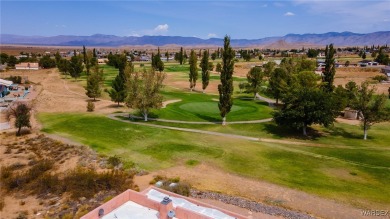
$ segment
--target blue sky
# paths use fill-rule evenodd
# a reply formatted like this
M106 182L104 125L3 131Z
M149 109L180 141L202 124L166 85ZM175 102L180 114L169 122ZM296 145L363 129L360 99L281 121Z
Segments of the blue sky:
M71 1L38 1L0 0L1 12L1 33L11 34L48 36L63 35L82 35L105 34L121 36L161 35L176 36L194 36L202 38L218 37L220 38L227 34L236 39L254 39L275 36L281 36L291 33L317 33L350 31L360 33L390 30L390 0L380 1L361 0L357 1L347 0L342 1L332 0L325 1L309 0L259 1L254 0L248 1L208 1L204 0L192 1L168 1L164 0L134 1L105 1L101 0Z

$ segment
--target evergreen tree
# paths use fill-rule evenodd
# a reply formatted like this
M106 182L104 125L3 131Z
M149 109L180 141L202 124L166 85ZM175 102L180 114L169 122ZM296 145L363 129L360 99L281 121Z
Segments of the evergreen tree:
M219 96L219 103L218 105L222 119L222 124L226 126L226 116L230 111L233 104L232 96L233 92L233 82L234 62L235 54L234 50L230 47L230 38L226 35L224 39L224 49L222 55L222 68L220 78L221 82L218 86Z
M217 63L216 67L216 71L219 72L223 71L222 70L222 67L221 63Z
M169 60L169 52L167 50L165 54L166 58L167 63Z
M79 76L80 78L81 73L83 70L82 60L79 56L75 55L76 56L72 56L69 65L69 69L68 69L71 76L71 77L75 78L76 81Z
M377 62L381 64L386 65L390 64L390 60L389 55L385 54L384 49L383 51L383 47L382 46L379 50L378 54L375 60Z
M55 60L50 58L50 55L44 55L39 61L39 66L43 68L54 68L56 66L56 62Z
M58 50L57 51L55 55L55 60L57 66L60 61L62 57L61 56Z
M112 90L111 88L108 92L110 97L112 101L117 102L117 103L119 107L120 102L124 102L126 98L127 93L126 92L126 77L125 72L127 72L127 74L131 74L133 72L133 68L131 63L127 65L124 71L119 71L118 75L117 75L112 83Z
M164 69L164 64L161 59L160 49L158 47L158 53L155 55L154 56L152 52L152 68L155 70L162 72Z
M260 91L261 85L263 79L264 73L260 67L252 67L247 74L247 79L249 86L250 92L253 92L254 94L254 99L256 99L256 94Z
M323 87L324 91L328 92L332 92L334 88L333 81L334 83L334 76L336 71L335 66L335 61L334 54L335 56L335 51L333 47L333 44L328 45L330 46L327 45L325 51L325 69L323 73Z
M102 68L101 71L97 65L94 69L94 71L89 75L88 75L87 79L86 94L89 98L93 98L94 101L99 97L101 96L101 88L103 80L104 80L103 76L103 72Z
M191 50L189 62L190 66L189 79L190 85L190 89L191 91L195 88L197 79L198 79L198 75L197 60L197 55L196 55L194 50Z
M206 49L203 53L203 57L202 57L200 65L202 72L202 84L203 94L209 83L210 76L209 67L210 69L209 63L210 65L209 58L209 54L207 50Z
M57 65L58 70L64 75L65 75L66 78L69 73L70 69L70 61L69 61L66 59L60 59L60 60Z
M183 47L181 47L180 50L179 57L179 61L180 65L182 65L184 61L184 56Z

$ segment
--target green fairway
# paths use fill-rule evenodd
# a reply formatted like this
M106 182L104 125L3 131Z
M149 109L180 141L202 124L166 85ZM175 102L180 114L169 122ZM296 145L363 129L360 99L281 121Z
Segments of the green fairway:
M192 92L176 92L166 89L163 93L165 99L171 99L182 100L178 102L169 104L166 108L152 111L151 117L164 119L190 121L206 121L211 122L220 121L221 118L218 107L218 96ZM251 99L245 100L235 98L233 107L227 117L228 121L243 121L263 119L271 117L272 108L268 107L267 103L260 101L255 101Z
M217 166L225 171L298 189L311 193L364 206L369 203L390 204L390 196L384 195L390 193L390 170L376 167L389 167L390 153L385 145L389 137L377 140L381 142L376 148L369 144L371 140L367 140L368 146L364 146L363 142L358 148L353 144L358 139L353 139L351 144L343 143L345 148L335 148L330 144L326 144L322 147L309 147L298 144L293 145L274 143L257 142L225 137L169 130L124 123L101 116L85 114L42 114L38 116L44 126L43 131L62 135L83 143L90 146L98 152L109 156L118 155L128 163L135 162L139 167L151 171L178 165L195 165L199 162ZM325 136L318 140L308 141L314 143L332 141L338 142L331 136ZM378 138L377 131L371 130L373 138ZM359 129L359 127L347 126L352 130ZM257 132L262 135L262 129ZM213 127L221 127L219 124ZM321 154L325 157L317 157ZM266 135L274 135L270 133ZM358 164L354 164L355 160Z

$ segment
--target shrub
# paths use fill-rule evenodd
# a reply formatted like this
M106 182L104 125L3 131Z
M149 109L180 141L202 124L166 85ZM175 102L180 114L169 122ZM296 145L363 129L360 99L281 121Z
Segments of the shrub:
M70 192L71 198L76 199L82 197L90 198L96 193L102 190L109 190L122 191L133 186L131 179L129 182L130 176L122 171L115 170L107 172L102 173L98 173L94 170L83 169L81 168L77 168L69 173L63 180L64 188L65 191Z
M378 81L379 82L388 80L386 79L388 78L384 75L377 75L375 76L371 79Z
M3 198L1 198L0 201L0 211L2 211L3 210L5 206L5 202Z
M107 161L108 163L114 167L115 167L121 164L122 162L121 163L121 158L119 156L115 155L114 156L110 156Z
M89 112L93 112L95 108L95 104L91 101L88 101L87 106L87 111Z

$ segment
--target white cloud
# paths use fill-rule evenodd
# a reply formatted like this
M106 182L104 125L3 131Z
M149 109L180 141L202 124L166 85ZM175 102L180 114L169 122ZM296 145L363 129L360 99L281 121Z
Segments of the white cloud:
M213 33L209 33L207 36L209 37L207 38L213 38L217 37L217 34Z
M156 27L154 29L155 32L168 32L169 25L167 24L161 24Z
M295 16L295 14L291 12L287 12L283 15L286 16Z
M169 30L169 25L167 24L159 24L161 25L157 25L155 28L151 29L135 30L131 30L131 32L127 35L129 36L133 36L138 37L147 35L149 36L162 35L166 35L166 34Z

